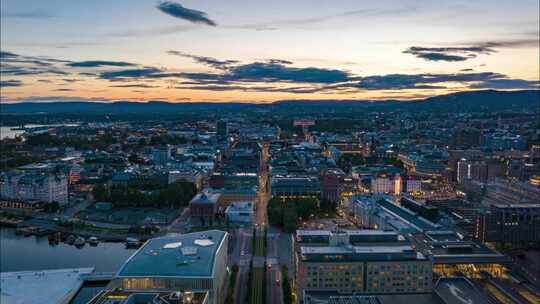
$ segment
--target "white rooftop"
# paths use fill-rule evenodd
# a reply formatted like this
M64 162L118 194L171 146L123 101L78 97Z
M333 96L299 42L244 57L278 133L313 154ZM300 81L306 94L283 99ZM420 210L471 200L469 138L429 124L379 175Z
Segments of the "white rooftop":
M79 289L83 282L80 275L93 273L94 268L77 268L75 269L64 269L33 271L7 272L0 273L0 284L1 288L0 299L0 303L5 304L27 304L58 303L63 300L72 295Z

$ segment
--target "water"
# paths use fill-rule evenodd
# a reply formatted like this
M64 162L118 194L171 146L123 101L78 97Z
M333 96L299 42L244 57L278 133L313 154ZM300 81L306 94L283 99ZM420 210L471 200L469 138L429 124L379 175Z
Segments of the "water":
M0 231L0 272L53 269L87 267L95 267L95 271L100 272L116 272L127 259L134 253L135 249L125 249L124 243L100 243L95 247L86 245L80 249L63 243L53 246L49 245L48 239L44 237L39 238L34 236L26 237L15 234L15 230L2 228Z
M17 131L18 127L10 126L3 126L1 127L0 128L0 139L9 138L14 138L18 135L24 134L24 130L18 130ZM27 128L48 127L69 126L77 126L77 124L52 124L48 125L34 124L26 124L25 127Z

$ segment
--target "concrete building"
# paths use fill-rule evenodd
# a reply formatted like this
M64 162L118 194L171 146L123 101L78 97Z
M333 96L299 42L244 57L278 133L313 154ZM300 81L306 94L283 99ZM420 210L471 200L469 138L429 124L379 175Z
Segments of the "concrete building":
M147 293L164 295L174 293L182 294L189 293L208 293L208 299L200 303L216 304L221 303L225 296L225 290L227 275L227 257L228 235L225 231L211 230L200 232L190 233L177 236L157 238L148 240L143 246L124 263L116 275L107 286L107 290L118 293L119 298L126 298L132 294L143 294ZM150 303L149 299L145 302L132 302L135 303Z

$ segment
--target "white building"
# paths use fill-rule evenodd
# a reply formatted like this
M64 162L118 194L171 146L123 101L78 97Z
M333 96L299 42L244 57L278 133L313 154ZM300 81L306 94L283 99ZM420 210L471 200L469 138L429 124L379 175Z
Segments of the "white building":
M245 201L241 202L232 202L226 209L225 213L227 220L231 222L242 223L252 223L254 216L254 206L253 202L249 201Z
M59 173L54 174L50 173L34 174L36 173L18 174L6 174L3 179L0 186L0 196L4 199L16 200L26 202L30 201L45 202L49 203L54 202L64 205L68 203L68 180L65 174Z
M392 176L385 174L378 174L371 179L371 193L393 193L397 194L401 193L402 189L402 179L400 175L396 174Z

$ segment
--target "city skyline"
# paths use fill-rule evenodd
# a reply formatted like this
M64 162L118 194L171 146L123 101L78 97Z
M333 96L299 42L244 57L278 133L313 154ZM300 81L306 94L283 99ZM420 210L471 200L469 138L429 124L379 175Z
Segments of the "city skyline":
M68 1L1 1L1 72L2 102L83 100L94 101L132 100L137 101L160 100L166 101L269 102L285 99L413 99L454 92L481 89L539 89L539 1L520 1L512 3L470 2L381 1L370 3L353 1L327 2L296 1L292 3L276 1L270 3L194 1L151 1L98 1L75 3Z

